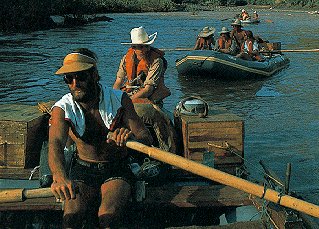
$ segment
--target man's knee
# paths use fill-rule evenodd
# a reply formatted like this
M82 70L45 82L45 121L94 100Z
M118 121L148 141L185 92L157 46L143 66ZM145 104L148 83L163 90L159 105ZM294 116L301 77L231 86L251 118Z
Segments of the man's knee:
M102 214L104 215L100 215L99 218L99 227L102 228L109 228L114 221L116 221L116 218L114 214Z
M83 214L70 213L63 216L63 227L64 229L69 228L82 228L83 218Z

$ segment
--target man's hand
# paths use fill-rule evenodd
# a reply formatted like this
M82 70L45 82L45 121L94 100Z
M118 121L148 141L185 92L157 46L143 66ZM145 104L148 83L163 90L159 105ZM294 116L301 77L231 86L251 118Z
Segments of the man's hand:
M128 129L124 128L117 128L111 135L109 139L108 137L107 143L111 143L113 141L119 146L125 146L126 141L134 136L132 132Z
M60 177L53 177L53 182L51 186L51 190L57 200L63 200L68 199L68 200L76 198L75 185L71 180L62 178Z

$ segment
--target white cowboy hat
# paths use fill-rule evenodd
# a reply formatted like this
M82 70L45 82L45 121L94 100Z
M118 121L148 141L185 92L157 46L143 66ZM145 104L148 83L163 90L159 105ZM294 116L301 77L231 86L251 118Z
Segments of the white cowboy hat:
M218 33L222 34L226 33L230 33L230 32L226 27L222 27L222 30Z
M215 32L215 28L213 27L209 27L207 26L203 28L198 35L200 37L207 37L211 35Z
M156 32L149 36L148 35L143 27L141 26L142 27L134 28L132 29L130 33L131 35L131 43L122 43L120 44L137 45L151 45L155 40L157 36L157 32Z

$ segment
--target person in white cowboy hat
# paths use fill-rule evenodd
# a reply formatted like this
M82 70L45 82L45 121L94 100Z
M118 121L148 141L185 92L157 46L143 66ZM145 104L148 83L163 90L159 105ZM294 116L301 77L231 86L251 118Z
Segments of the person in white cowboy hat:
M230 36L230 32L226 27L222 27L222 30L219 32L220 36L216 41L215 45L214 50L224 53L228 54L232 54L233 52L234 45L232 44L235 44L231 38Z
M64 201L62 228L83 228L83 224L88 218L88 211L96 210L95 214L99 221L99 228L110 228L110 224L114 224L120 215L124 212L126 205L131 198L135 178L129 166L128 155L124 142L133 137L148 145L154 144L151 134L135 111L132 101L127 94L121 91L112 89L100 83L100 76L97 69L97 57L94 52L85 48L79 48L66 55L62 65L55 74L62 76L70 92L66 94L53 105L49 130L49 139L48 162L53 178L51 189L56 199ZM64 148L71 137L77 148L72 162L71 169L67 171L64 156Z
M214 36L215 28L213 27L209 27L207 26L203 28L198 35L196 41L194 48L194 50L212 50L212 46L213 46L215 42L214 40Z
M242 25L240 19L237 19L232 23L231 24L233 28L231 32L230 33L230 37L235 41L236 45L236 54L238 54L239 53L243 43L244 43L244 41L245 31L242 29Z
M164 74L167 67L167 62L164 56L164 52L151 46L154 42L158 32L148 35L143 27L132 28L130 33L131 37L131 42L121 43L131 46L121 60L113 87L115 89L121 89L129 94L133 102L150 102L162 106L163 102L162 100L171 94L169 89L164 85Z

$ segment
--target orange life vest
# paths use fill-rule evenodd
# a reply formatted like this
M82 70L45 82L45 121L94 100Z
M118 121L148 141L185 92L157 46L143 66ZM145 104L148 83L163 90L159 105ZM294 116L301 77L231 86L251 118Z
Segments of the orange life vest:
M164 52L158 49L151 47L147 56L147 58L144 58L139 61L137 59L134 49L130 48L128 50L125 57L126 69L127 79L126 86L122 89L127 92L131 92L135 89L130 86L142 86L145 80L149 70L150 65L154 62L154 60L158 58L162 58L164 63L164 67L163 72L164 73L167 67L167 62L164 56ZM169 89L165 86L164 81L164 76L161 76L162 78L150 97L151 101L162 99L170 95Z

